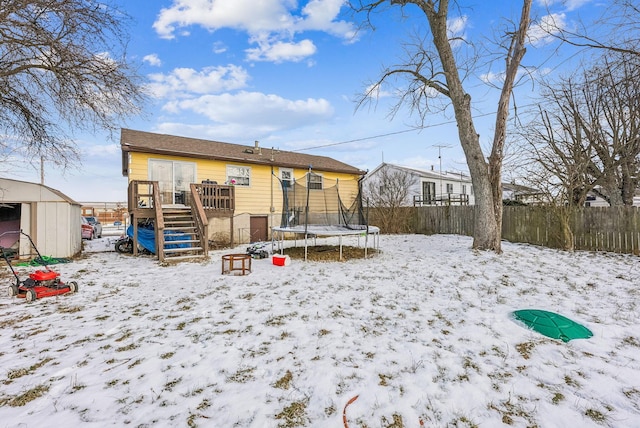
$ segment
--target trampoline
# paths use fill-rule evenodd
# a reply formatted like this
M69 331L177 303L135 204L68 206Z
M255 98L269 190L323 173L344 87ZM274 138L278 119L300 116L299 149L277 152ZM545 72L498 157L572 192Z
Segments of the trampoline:
M275 245L282 255L284 248L284 239L287 234L294 234L294 237L300 237L304 240L305 252L305 260L307 255L309 239L313 239L315 245L315 237L326 237L337 236L339 241L339 249L340 259L342 259L342 251L343 247L342 236L358 236L358 245L360 245L360 238L364 235L364 251L366 259L369 246L368 237L372 234L372 240L373 248L379 249L379 234L380 230L377 226L360 225L362 229L349 228L338 225L313 225L301 225L293 227L273 227L273 233ZM294 238L294 243L297 243L297 238Z
M369 225L362 204L360 180L345 180L327 184L327 180L319 181L317 176L310 167L308 173L300 179L284 182L280 180L283 196L283 205L281 222L280 226L272 228L272 239L274 250L283 253L285 237L292 235L296 246L298 239L302 239L304 243L306 260L309 246L312 239L315 246L315 237L339 237L340 257L342 260L343 236L358 236L358 246L360 246L360 238L364 238L364 249L366 258L369 245L369 234L373 237L373 247L377 249L379 245L379 227ZM343 200L349 201L350 205L343 204Z

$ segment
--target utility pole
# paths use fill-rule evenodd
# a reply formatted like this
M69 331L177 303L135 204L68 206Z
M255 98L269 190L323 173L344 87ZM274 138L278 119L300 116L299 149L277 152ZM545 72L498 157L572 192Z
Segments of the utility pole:
M442 205L443 191L443 181L442 168L442 164L441 149L444 148L450 148L451 146L440 144L442 145L433 145L433 147L437 147L438 149L439 166L440 176L440 197L441 203Z

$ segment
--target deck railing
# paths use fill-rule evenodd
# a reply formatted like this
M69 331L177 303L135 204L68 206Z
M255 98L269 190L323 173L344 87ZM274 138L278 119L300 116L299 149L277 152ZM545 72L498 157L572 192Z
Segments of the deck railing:
M200 245L204 250L206 255L208 252L208 220L201 200L198 196L197 185L192 183L190 186L193 218L195 219L197 229L200 240Z
M428 206L449 205L469 205L469 195L465 194L460 194L446 193L448 194L436 195L426 198L416 195L413 196L413 203L414 207Z
M193 184L201 202L204 210L226 211L231 212L235 210L235 190L234 186L202 183L200 184Z

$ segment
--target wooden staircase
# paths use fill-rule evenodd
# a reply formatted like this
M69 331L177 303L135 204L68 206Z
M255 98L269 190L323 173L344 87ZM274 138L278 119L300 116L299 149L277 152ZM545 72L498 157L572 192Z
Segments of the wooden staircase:
M164 222L163 246L157 250L163 252L159 259L165 262L175 262L191 260L201 260L208 257L208 249L202 247L202 242L209 242L205 239L201 239L196 222L191 207L162 207L162 214Z

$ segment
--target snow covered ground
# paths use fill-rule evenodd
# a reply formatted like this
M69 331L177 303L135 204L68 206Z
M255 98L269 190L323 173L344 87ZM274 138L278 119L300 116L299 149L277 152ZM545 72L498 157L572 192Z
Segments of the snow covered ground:
M348 427L629 427L640 426L640 258L626 255L563 252L524 245L504 243L504 255L472 251L470 237L404 235L380 237L382 254L372 258L343 263L292 261L288 267L274 266L269 259L254 260L250 276L221 276L221 255L245 250L212 251L210 261L163 267L151 258L126 256L99 250L112 247L114 235L86 243L88 253L81 260L55 266L65 280L77 280L80 293L26 303L21 299L0 297L0 427L84 426L181 427L343 427L344 406L357 395L346 411ZM512 320L512 310L534 308L558 312L589 327L595 336L565 343L542 336Z

